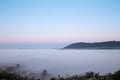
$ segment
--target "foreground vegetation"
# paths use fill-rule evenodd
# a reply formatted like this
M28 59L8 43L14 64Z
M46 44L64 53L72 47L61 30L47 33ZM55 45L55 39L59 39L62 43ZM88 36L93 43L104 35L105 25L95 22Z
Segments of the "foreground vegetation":
M117 71L113 73L109 73L104 75L100 75L99 73L89 72L84 73L86 74L80 75L76 75L72 76L62 77L59 75L56 77L48 73L47 70L44 70L40 73L33 73L28 70L26 70L23 68L18 64L15 66L4 66L0 67L0 80L120 80L120 70Z

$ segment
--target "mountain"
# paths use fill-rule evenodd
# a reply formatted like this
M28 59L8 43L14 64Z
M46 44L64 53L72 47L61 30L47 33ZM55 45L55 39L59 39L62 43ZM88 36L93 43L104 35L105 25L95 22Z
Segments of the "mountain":
M107 41L105 42L98 42L90 43L80 42L71 44L63 48L64 49L120 49L120 41Z

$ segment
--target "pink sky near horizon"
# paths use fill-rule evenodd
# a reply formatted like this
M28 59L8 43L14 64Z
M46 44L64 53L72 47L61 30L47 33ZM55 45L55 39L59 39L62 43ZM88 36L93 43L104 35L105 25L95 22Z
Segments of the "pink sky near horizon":
M14 38L10 39L0 40L0 44L30 44L43 43L68 43L81 42L97 42L110 41L120 41L120 38L116 39L113 39L113 37L108 37L110 38L106 37L108 38L104 37L100 38L101 37L94 38L90 37L92 38L87 37L86 38L82 39L84 38L79 38L73 39L69 38L65 38L57 39L59 38L55 39L51 38L47 39L39 39L41 38L35 39L37 38L33 39L35 38L31 39L24 39L26 38L20 39L12 39Z

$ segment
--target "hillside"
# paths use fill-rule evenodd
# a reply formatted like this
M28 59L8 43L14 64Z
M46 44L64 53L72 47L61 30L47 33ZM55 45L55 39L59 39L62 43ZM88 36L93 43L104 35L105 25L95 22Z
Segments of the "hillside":
M71 44L63 48L64 49L120 49L120 41L107 41L105 42L98 42L90 43L80 42Z

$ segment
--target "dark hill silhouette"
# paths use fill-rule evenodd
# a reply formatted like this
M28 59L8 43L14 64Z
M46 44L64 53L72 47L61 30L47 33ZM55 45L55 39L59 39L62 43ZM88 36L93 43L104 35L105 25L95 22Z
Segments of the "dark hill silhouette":
M63 48L64 49L120 49L120 41L107 41L105 42L100 42L88 43L80 42L71 44Z

